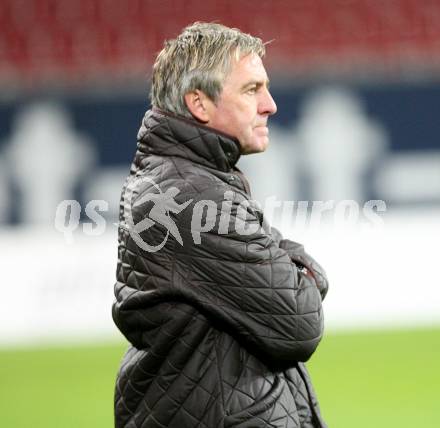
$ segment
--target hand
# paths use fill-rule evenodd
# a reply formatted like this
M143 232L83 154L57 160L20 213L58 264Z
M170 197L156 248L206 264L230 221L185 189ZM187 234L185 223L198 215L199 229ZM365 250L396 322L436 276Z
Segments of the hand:
M288 254L293 262L298 265L303 272L313 278L323 300L328 291L328 280L325 271L315 259L307 253L305 251L303 245L283 238L280 242L279 247L285 250Z

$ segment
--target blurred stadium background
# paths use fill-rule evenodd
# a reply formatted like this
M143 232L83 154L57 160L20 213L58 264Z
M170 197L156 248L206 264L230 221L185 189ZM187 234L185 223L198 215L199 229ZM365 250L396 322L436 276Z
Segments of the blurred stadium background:
M271 219L289 238L300 241L327 268L332 287L326 301L327 335L309 365L330 427L440 427L438 400L440 380L440 281L437 268L440 227L440 0L359 0L225 1L75 0L0 0L0 8L0 360L0 425L11 427L111 427L113 384L118 364L126 345L113 325L110 314L116 259L116 225L120 189L135 150L136 134L144 111L148 109L149 74L153 60L165 40L178 34L183 27L197 20L214 21L234 26L269 41L266 63L278 112L271 120L271 145L267 153L242 159L239 165L249 175L255 198L264 205L268 201L326 201L329 208L322 222L298 215L297 205L275 209ZM71 201L70 222L56 221L57 208L62 214L65 200ZM363 205L370 200L383 200L387 207L376 203L373 215Z

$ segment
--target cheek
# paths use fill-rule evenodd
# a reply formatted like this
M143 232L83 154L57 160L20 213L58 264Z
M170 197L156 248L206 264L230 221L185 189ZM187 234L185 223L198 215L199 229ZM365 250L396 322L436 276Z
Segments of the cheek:
M247 138L251 137L253 133L253 128L256 124L257 112L256 108L252 102L246 102L242 100L239 102L235 100L228 103L223 103L218 108L218 118L221 120L220 129L236 137Z
M235 115L235 121L243 128L250 128L255 126L257 114L256 110L253 105L248 103L249 104L244 104L235 110L236 114Z
M221 114L221 119L223 127L229 131L229 133L235 136L242 134L245 127L245 125L249 123L244 112L238 109L234 109L225 109Z

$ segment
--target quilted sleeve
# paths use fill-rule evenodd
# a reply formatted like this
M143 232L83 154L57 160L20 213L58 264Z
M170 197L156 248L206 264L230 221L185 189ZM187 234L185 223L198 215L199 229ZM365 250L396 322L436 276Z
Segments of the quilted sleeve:
M279 244L280 248L286 250L293 262L307 270L313 278L317 286L323 301L328 291L328 280L325 271L317 261L305 251L303 245L287 239L282 239Z
M275 227L271 227L271 235L277 243L279 247L285 250L288 254L292 261L296 263L301 269L301 267L312 276L320 292L323 301L327 293L329 285L326 273L322 266L311 256L306 252L302 244L284 238L281 234Z
M198 307L216 327L233 335L241 344L271 367L283 369L293 366L297 361L306 361L316 349L323 332L323 316L320 293L314 278L305 271L292 258L276 237L263 231L260 225L260 217L242 194L235 192L228 202L215 200L219 192L209 191L199 196L179 220L184 246L175 246L176 255L173 267L172 286L174 290Z

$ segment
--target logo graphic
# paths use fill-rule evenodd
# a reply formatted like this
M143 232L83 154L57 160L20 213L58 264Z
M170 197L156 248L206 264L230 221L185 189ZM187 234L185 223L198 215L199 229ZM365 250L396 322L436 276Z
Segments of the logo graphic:
M193 202L190 227L193 242L196 246L201 244L203 235L208 234L249 236L272 235L271 223L277 218L281 229L286 231L310 228L315 229L323 224L346 228L369 227L381 227L385 220L379 215L387 210L386 203L381 200L370 200L361 205L355 200L301 201L278 201L274 196L265 199L264 209L259 203L231 190L225 190L222 200L191 199L179 204L175 199L180 191L177 187L170 187L164 193L152 179L145 176L137 176L128 178L122 200L123 218L119 226L128 231L131 237L138 246L148 252L156 252L163 248L170 235L183 247L183 240L173 217L183 211ZM68 243L73 243L73 233L79 226L82 207L77 200L64 200L57 206L54 227L64 235ZM108 210L108 203L103 200L91 200L85 208L85 214L91 221L82 225L84 233L88 235L99 235L105 232L105 219L99 212ZM143 233L155 226L160 228L154 236L164 236L159 244L153 245L145 241L153 234ZM137 223L135 224L133 216L133 208L137 208ZM140 186L148 182L152 186Z
M177 187L171 187L164 193L156 183L151 179L147 177L139 177L127 185L123 201L124 210L125 224L120 226L125 228L129 231L130 235L139 247L149 252L154 252L158 251L165 245L170 234L183 246L183 240L173 219L171 218L170 213L177 214L184 210L192 201L191 199L179 205L174 199L180 191ZM161 243L153 246L144 241L140 234L155 225L156 223L166 228L167 232ZM138 187L141 182L150 182L158 191L158 193L148 193L140 197L141 198L132 205L134 189ZM148 202L152 202L153 206L144 219L135 224L133 219L132 208L140 207Z

